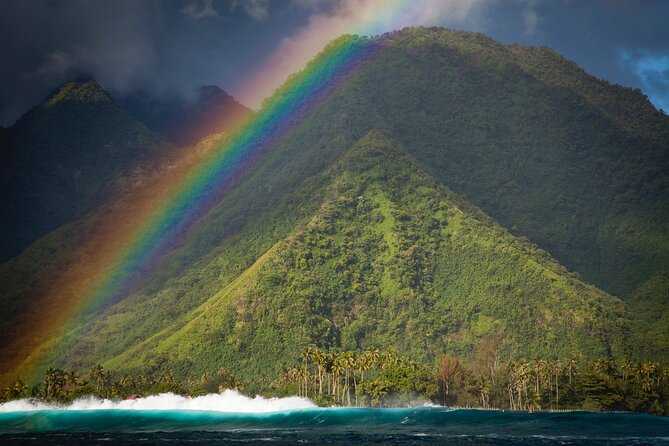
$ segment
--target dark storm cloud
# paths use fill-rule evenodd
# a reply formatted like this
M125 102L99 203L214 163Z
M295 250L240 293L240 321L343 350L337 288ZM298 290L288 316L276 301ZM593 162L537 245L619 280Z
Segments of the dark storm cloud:
M669 93L660 86L669 83L668 72L648 69L649 57L660 60L669 56L669 1L657 0L542 0L507 2L497 1L488 15L487 31L491 36L505 42L518 42L528 44L549 46L577 63L590 73L614 83L641 88L659 108L669 101ZM535 25L531 32L527 32L530 27L527 21L528 10Z
M338 20L333 11L348 10L357 5L363 10L376 0L97 0L11 0L3 3L0 18L0 34L2 65L0 72L0 124L7 125L63 82L82 76L95 78L116 95L143 88L157 95L184 95L200 84L215 84L233 93L246 78L263 67L263 62L283 44L299 35L314 17ZM669 55L669 1L633 0L424 0L435 10L463 10L468 14L445 14L436 24L486 33L499 41L550 46L597 76L619 84L642 88L659 108L669 103L669 74L664 62ZM336 8L345 3L350 8Z
M3 100L0 111L0 122L7 123L59 84L74 77L83 75L95 77L108 84L110 88L123 89L147 77L155 58L153 43L154 36L148 19L156 13L150 4L129 1L119 2L93 2L81 0L40 2L36 1L21 1L6 7L0 18L0 41L5 42L2 55L4 68L0 75Z
M201 84L217 84L227 89L231 88L272 49L278 39L306 18L309 8L297 7L290 1L274 3L275 21L266 21L269 5L266 0L218 0L161 1L111 0L97 1L79 0L21 1L7 3L0 17L0 41L4 42L1 57L4 68L0 73L0 124L9 125L22 113L64 82L79 77L92 77L114 93L121 94L138 89L147 89L156 94L184 94Z
M218 17L219 13L213 5L213 0L205 0L202 5L198 5L195 1L186 5L181 9L181 13L190 21L196 22L204 18Z

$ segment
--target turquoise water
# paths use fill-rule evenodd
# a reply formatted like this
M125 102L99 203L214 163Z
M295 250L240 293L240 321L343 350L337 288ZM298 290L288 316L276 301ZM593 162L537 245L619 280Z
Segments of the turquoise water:
M426 407L422 408L392 409L313 408L260 414L183 410L135 410L106 409L86 410L37 410L0 413L0 444L29 445L81 444L166 445L199 444L322 444L343 445L390 444L510 445L669 445L669 418L637 414L600 414L580 412L556 413L522 413Z

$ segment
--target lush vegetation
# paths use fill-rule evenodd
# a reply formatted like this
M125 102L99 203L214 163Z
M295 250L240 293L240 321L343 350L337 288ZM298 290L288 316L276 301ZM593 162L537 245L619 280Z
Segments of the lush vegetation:
M163 292L158 300L139 297L118 304L86 326L63 337L53 352L61 356L55 363L59 367L77 367L96 362L123 372L160 374L167 367L180 378L192 373L212 373L221 363L244 380L260 372L275 376L280 372L276 366L310 343L349 350L371 346L394 347L420 364L428 364L441 353L469 357L493 340L501 354L511 357L557 354L592 358L610 354L618 358L634 354L626 340L631 330L629 316L620 301L578 280L538 247L512 236L477 209L429 177L378 132L371 132L325 173L308 184L310 192L319 184L318 204L299 206L314 212L298 222L290 232L242 271L235 272L232 281L190 310L182 300L170 305L171 295ZM198 283L203 271L227 271L233 259L244 259L244 251L230 247L174 282L174 289L198 286L200 291L213 282ZM145 338L137 335L161 325L162 329ZM274 214L286 222L291 222L285 214ZM176 303L183 305L180 313L174 313ZM253 244L242 244L247 250L257 247ZM185 298L189 292L173 296Z
M13 125L4 131L0 140L0 205L3 210L0 220L0 262L15 256L40 237L98 207L116 193L127 190L147 176L155 160L169 153L171 146L160 136L151 132L124 112L96 82L69 82L56 91L42 103L30 110Z
M156 376L122 374L104 369L100 364L90 368L87 375L80 376L75 371L53 368L47 369L41 383L30 388L20 379L3 389L0 400L32 398L61 403L92 395L102 398L121 399L170 392L194 396L234 389L252 396L259 394L266 396L297 395L310 398L322 406L334 405L364 407L399 406L429 402L451 406L527 411L544 410L633 411L669 416L669 369L653 362L634 363L627 361L617 363L608 358L600 358L588 363L579 362L575 357L510 361L505 361L492 351L485 352L469 361L447 355L440 357L432 367L418 364L392 349L382 352L376 348L355 351L325 350L309 344L292 364L284 365L280 374L273 381L265 373L242 381L223 367L214 373L177 379L168 369Z
M168 370L181 381L191 374L214 374L220 364L244 382L263 372L274 381L282 372L276 367L311 343L328 350L353 351L393 347L420 367L430 366L445 353L469 363L491 342L505 362L538 357L582 358L583 363L599 358L667 361L669 351L667 299L669 262L667 119L636 92L597 81L550 51L500 45L483 36L440 29L409 29L372 39L345 37L361 44L382 46L379 56L350 76L350 80L295 121L293 127L276 145L163 260L128 297L99 314L92 314L55 343L43 365L82 370L94 362L130 375L159 377ZM1 300L14 302L13 311L26 311L39 286L60 270L58 259L76 245L76 236L106 214L104 208L96 215L56 231L22 256L0 267ZM584 281L623 297L631 312L617 299ZM371 129L379 130L349 151Z
M530 411L537 410L582 409L593 411L631 411L652 413L658 415L669 415L669 369L653 362L636 363L628 361L617 363L608 358L600 358L586 363L573 357L529 360L523 359L506 361L493 350L484 351L469 360L445 355L439 358L433 367L419 365L392 349L382 352L375 348L359 351L328 351L309 345L301 353L302 364L287 367L273 385L292 385L300 395L312 398L322 404L336 404L361 406L404 405L427 400L450 406L491 408Z

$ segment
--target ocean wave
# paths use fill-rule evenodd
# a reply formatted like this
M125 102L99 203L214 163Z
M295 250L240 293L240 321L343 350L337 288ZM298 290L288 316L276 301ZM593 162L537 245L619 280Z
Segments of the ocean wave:
M167 393L129 400L123 400L117 401L92 397L83 398L64 405L53 404L27 399L11 401L0 405L0 413L53 410L68 411L113 410L164 411L204 411L238 413L260 413L281 412L318 407L310 400L302 397L266 398L259 396L252 398L243 395L233 390L225 390L224 392L194 397L185 397L171 393Z
M16 401L0 405L0 436L17 433L79 432L122 433L154 432L196 432L255 433L262 432L285 435L291 432L303 434L344 436L349 435L404 435L414 439L426 436L430 438L469 436L523 438L538 442L543 438L570 438L582 440L653 438L655 443L666 444L665 438L669 428L669 418L638 414L572 412L560 413L526 413L432 407L398 408L318 408L308 399L296 397L282 398L248 398L232 390L190 399L172 394L122 401L86 399L62 406L26 401Z

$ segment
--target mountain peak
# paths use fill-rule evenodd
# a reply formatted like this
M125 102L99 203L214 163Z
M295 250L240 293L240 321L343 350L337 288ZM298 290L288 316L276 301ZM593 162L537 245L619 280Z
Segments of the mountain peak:
M45 106L50 107L65 102L86 102L91 103L108 102L112 101L111 96L94 80L82 82L71 81L61 87L47 99Z
M197 88L198 96L199 100L218 99L234 99L228 93L219 87L215 85L203 85Z
M162 97L156 97L149 92L140 90L121 98L120 103L129 114L143 123L152 130L165 136L174 143L181 145L193 145L208 135L231 131L252 114L252 110L239 103L230 95L222 89L214 85L202 85L193 90L193 95L185 96L177 95Z
M364 160L373 160L380 157L384 158L388 157L399 158L406 156L397 146L392 140L387 137L384 133L377 129L371 129L360 138L348 151L341 160L345 164L349 164L352 162L358 162Z

